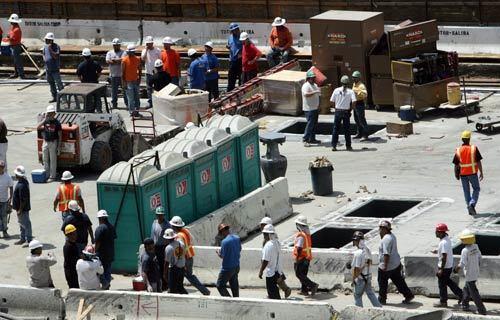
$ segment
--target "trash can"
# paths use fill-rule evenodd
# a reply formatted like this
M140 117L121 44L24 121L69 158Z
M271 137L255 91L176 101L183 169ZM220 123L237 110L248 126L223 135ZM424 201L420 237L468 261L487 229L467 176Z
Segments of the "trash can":
M324 158L317 158L309 163L309 168L311 175L311 179L313 191L314 195L322 196L332 194L333 192L333 182L332 177L333 165L327 159L323 157Z
M179 153L185 157L193 160L193 174L195 197L196 218L198 219L210 213L218 208L218 186L216 167L216 149L207 145L202 141L172 138L154 148L155 150L164 151L173 151Z
M240 179L240 195L242 196L247 194L260 187L261 187L260 156L259 144L258 125L247 118L239 115L218 115L209 119L206 123L207 127L219 128L227 131L236 137L239 175Z
M155 208L166 204L164 173L160 172L157 168L151 165L135 166L132 170L132 164L127 162L119 162L102 173L96 183L97 187L98 209L104 209L108 212L110 222L115 226L117 237L115 241L115 258L112 271L119 272L135 273L137 269L137 251L144 238L149 237L152 223L155 217Z
M193 126L176 135L176 138L198 140L206 143L216 148L217 152L217 167L219 199L219 208L231 202L239 197L239 176L237 160L237 147L235 137L229 134L222 129L206 127L199 127Z

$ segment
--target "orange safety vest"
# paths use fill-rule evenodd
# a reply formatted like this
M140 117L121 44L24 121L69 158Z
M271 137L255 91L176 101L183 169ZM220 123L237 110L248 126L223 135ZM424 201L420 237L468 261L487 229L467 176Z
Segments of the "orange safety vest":
M195 254L194 249L192 243L192 239L191 235L187 229L184 228L180 230L177 235L179 236L184 243L185 244L186 258L189 258L187 259L194 257Z
M69 184L62 184L58 189L58 197L59 201L58 206L60 212L64 212L68 210L68 205L69 201L73 200L77 200L77 195L79 190L79 186L71 183Z
M475 158L476 156L476 146L472 145L463 145L456 149L456 155L459 161L460 173L461 176L470 175L476 174L478 170L477 167L477 163Z
M311 250L312 246L312 240L311 235L302 231L297 233L295 238L293 254L294 260L299 261L306 259L310 261L312 260L312 254ZM304 245L301 251L299 256L298 254L298 249L297 244L299 236L304 238Z

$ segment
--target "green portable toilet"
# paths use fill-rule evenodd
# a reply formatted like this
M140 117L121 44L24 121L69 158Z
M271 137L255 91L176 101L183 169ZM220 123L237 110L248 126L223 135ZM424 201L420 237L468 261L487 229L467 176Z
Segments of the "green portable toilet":
M134 166L133 175L135 186L131 174L132 164L127 162L119 162L102 173L97 181L98 208L108 211L110 222L115 225L117 237L115 241L115 259L113 265L113 272L137 272L137 251L144 238L150 236L151 225L155 215L155 209L159 206L166 204L164 173L160 172L156 167L149 165ZM126 189L127 181L129 182Z
M222 129L236 136L240 181L240 196L245 195L261 186L260 158L258 125L247 118L239 115L218 115L209 119L206 123L206 127L212 127Z
M168 151L173 151L179 153L185 157L193 160L193 174L195 197L196 218L198 219L215 210L218 208L218 186L216 166L216 149L207 145L202 141L172 138L154 148L155 150Z
M156 153L158 153L159 166L162 172L165 173L166 185L167 186L165 190L167 202L165 207L166 215L170 220L173 216L180 216L186 224L190 223L196 219L193 179L192 177L193 163L191 159L184 158L181 154L171 151L162 151L149 149L130 159L129 162L134 163L141 162L149 158L146 163L149 165L156 165L155 160Z
M235 137L229 134L222 129L205 127L199 127L193 126L176 135L176 138L197 140L202 141L216 148L217 150L217 172L218 176L219 206L221 207L231 202L239 197L239 174L237 160L237 147Z

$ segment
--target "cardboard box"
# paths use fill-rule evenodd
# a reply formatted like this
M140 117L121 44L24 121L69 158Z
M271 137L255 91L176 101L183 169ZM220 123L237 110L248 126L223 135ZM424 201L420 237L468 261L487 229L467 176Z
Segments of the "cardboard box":
M264 100L269 111L274 113L290 115L298 115L302 113L302 97L301 88L306 79L306 72L296 71L284 70L267 76L261 77L262 81L262 86L264 94Z
M392 134L407 135L413 134L413 124L412 122L404 121L392 121L386 123L386 130L388 134Z
M394 101L392 86L393 86L393 81L390 75L384 77L373 77L373 75L371 79L372 97L372 101L374 105L380 105L378 106L387 105L393 105Z

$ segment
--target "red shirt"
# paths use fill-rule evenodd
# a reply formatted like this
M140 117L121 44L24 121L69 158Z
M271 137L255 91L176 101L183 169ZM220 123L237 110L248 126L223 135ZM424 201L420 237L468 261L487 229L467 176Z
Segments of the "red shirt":
M167 51L164 49L161 53L161 59L163 63L163 67L164 71L168 72L171 77L179 77L180 71L180 57L179 53L175 50L171 49Z
M10 29L8 34L10 41L10 45L12 46L17 45L21 43L22 34L21 27L20 29L19 25L12 25Z
M253 63L254 64L249 64L249 61L253 60L256 57L260 57L262 54L253 43L249 43L251 44L245 44L243 45L242 56L242 68L243 72L254 71L252 70L257 70L258 68L257 62Z

